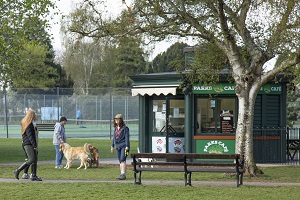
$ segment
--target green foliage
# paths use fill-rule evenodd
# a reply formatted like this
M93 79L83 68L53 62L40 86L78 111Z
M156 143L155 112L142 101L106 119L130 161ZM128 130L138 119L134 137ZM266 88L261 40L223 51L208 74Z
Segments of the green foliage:
M54 63L54 54L51 43L49 34L44 30L48 27L47 20L42 19L47 16L50 8L54 9L54 4L50 1L33 1L24 0L20 1L4 1L5 7L0 11L3 16L3 21L6 23L2 23L3 33L0 29L0 36L4 35L3 47L1 52L3 56L0 55L1 60L2 70L2 78L4 86L9 83L11 88L40 88L40 91L44 91L44 88L53 88L58 86L63 87L72 87L73 84L71 78L67 76L61 66ZM8 19L15 23L9 23ZM9 45L9 48L8 48L4 45Z
M145 72L146 67L146 63L143 56L143 51L140 47L140 45L139 40L136 39L132 37L123 37L119 39L119 44L116 50L115 64L115 68L114 70L115 74L113 86L116 87L129 87L132 81L129 77L131 75L136 75Z
M33 42L28 42L23 45L22 49L19 54L21 59L19 63L17 63L18 70L14 71L13 76L13 81L12 85L15 87L24 88L40 88L53 87L55 84L55 79L58 75L56 70L52 66L47 66L45 62L46 58L48 52L46 47L40 46Z
M195 52L191 52L189 53L194 53L194 59L193 59L189 62L189 66L191 71L187 74L187 78L191 83L196 82L201 82L206 84L209 83L216 83L220 81L220 75L222 70L226 69L228 74L229 70L230 67L229 62L226 56L214 43L209 42L205 42L195 47Z
M47 25L47 20L39 20L42 19L46 19L47 14L49 13L49 9L54 7L54 3L48 0L43 1L35 0L14 0L8 1L4 0L6 1L1 1L0 16L1 20L0 27L0 63L1 67L0 74L1 74L2 86L7 87L8 84L11 83L13 78L12 75L14 71L18 70L18 66L16 64L20 59L20 54L19 54L23 47L26 40L28 40L28 34L34 32L38 33L36 28L31 26L38 18L41 25L43 26Z
M36 41L30 41L24 43L23 48L20 50L19 55L20 61L15 63L15 70L11 74L12 80L11 85L12 89L17 88L35 88L32 93L46 92L47 88L64 87L66 88L74 86L70 76L67 76L65 70L59 65L54 63L54 57L53 52L48 50L47 44L40 44ZM17 90L18 94L22 92L22 90ZM35 89L38 88L38 90ZM53 91L55 93L57 92Z
M289 126L293 126L298 119L298 114L300 110L300 99L299 94L292 90L290 90L287 95L287 125Z
M152 67L150 72L154 73L165 72L184 71L185 67L185 56L183 51L184 47L187 47L188 45L184 43L181 43L177 42L169 47L166 51L158 55L153 59L152 63Z

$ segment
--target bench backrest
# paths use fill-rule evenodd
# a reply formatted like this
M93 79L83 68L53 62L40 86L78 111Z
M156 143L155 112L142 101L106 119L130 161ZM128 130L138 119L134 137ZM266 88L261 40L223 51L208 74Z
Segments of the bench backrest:
M53 131L54 129L55 123L36 123L36 125L39 131Z
M240 159L240 154L206 154L188 153L183 154L171 153L137 153L135 154L131 154L131 157L139 159L140 158L146 158L165 159Z

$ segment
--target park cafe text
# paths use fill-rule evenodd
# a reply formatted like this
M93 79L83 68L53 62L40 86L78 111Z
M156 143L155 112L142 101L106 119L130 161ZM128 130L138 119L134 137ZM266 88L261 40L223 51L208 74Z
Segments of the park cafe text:
M193 93L196 94L214 94L216 93L221 94L234 94L235 92L235 85L233 84L222 84L208 85L194 84L193 87ZM266 84L260 88L259 94L281 94L282 90L282 86L279 84Z

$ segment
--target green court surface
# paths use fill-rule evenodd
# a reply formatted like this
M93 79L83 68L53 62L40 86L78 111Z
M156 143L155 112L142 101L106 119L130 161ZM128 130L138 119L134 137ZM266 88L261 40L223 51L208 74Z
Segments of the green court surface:
M109 138L112 136L114 128L109 124L87 124L89 123L81 124L80 125L68 123L65 127L66 131L67 138ZM0 125L0 138L17 138L21 137L20 129L20 125ZM130 131L130 135L131 139L137 139L138 135L138 124L128 124L127 126L129 127ZM53 131L39 131L39 137L42 138L52 138L53 136Z

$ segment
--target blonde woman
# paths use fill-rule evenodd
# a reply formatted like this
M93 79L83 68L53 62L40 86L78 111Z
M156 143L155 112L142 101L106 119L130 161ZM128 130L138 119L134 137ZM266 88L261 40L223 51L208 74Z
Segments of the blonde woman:
M34 111L30 109L30 110L27 111L26 115L21 121L22 144L23 147L27 156L28 156L27 161L23 163L20 167L13 171L16 179L19 179L19 173L26 168L30 167L31 166L32 173L31 180L34 181L42 181L42 179L36 175L37 168L37 164L38 144L38 132L37 128L35 124L36 115Z

